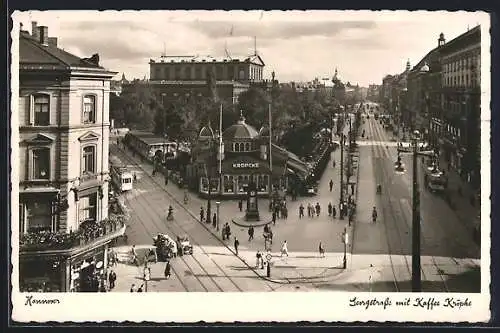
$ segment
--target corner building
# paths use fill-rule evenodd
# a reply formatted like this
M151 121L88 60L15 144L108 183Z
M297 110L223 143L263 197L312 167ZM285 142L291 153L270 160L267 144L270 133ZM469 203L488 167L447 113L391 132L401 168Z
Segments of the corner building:
M108 194L109 184L108 165L110 80L116 73L100 67L98 54L82 59L57 47L57 38L48 38L48 28L32 22L32 33L21 30L19 40L19 137L19 152L18 161L19 175L20 291L90 291L87 281L81 274L84 269L95 277L101 262L105 271L107 260L107 246L114 239L124 233L124 225L108 218Z

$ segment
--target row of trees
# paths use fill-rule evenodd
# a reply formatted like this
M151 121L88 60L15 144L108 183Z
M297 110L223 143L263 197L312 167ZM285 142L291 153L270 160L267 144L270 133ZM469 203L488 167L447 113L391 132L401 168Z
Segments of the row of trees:
M337 97L324 91L304 92L297 92L293 87L281 87L274 85L272 89L267 90L260 87L252 87L239 95L239 102L236 106L223 100L223 130L236 122L240 115L240 110L246 118L246 122L258 129L262 126L268 124L268 111L271 104L272 116L273 137L277 142L293 152L300 155L311 149L313 135L323 127L330 127L332 113L336 111L343 101ZM194 140L202 127L207 125L210 120L214 129L218 129L220 102L215 103L213 98L198 96L182 96L175 100L163 101L161 94L156 93L150 85L141 83L135 83L130 86L119 96L112 95L110 101L110 115L117 123L130 128L152 131L159 135L167 134L172 139Z

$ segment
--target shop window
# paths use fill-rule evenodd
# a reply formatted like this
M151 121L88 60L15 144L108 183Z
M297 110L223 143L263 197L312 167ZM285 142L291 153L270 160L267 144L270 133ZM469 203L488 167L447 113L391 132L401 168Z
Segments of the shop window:
M21 292L61 292L61 269L65 266L63 262L56 260L48 260L41 258L19 263L19 287Z
M241 176L238 176L238 191L239 193L243 193L244 191L244 185L245 187L243 176L239 175Z
M224 192L227 193L232 193L234 190L234 177L232 176L224 176Z
M53 231L52 218L52 206L50 202L46 201L47 202L26 202L26 226L25 230L28 232Z
M85 95L83 101L83 123L86 124L95 123L96 121L96 97L92 95Z
M96 159L96 146L92 145L93 146L87 146L83 148L82 170L83 175L84 174L94 174L96 170L95 171Z
M46 94L42 94L38 95L33 95L33 122L35 126L48 126L50 123L50 96Z
M39 148L32 150L32 180L46 180L50 179L50 148Z
M79 222L82 223L83 221L90 220L96 221L97 219L97 193L94 193L87 196L80 197L79 202Z
M201 191L204 192L208 192L209 185L208 183L208 179L206 178L202 178L201 181Z

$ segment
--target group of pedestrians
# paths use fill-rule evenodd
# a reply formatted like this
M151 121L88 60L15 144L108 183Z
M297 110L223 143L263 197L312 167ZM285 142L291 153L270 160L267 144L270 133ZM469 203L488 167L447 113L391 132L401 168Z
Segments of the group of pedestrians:
M283 200L279 201L271 201L269 206L270 210L272 213L272 220L274 226L276 223L276 219L287 219L288 217L288 210L286 200Z
M310 203L307 204L307 213L309 218L319 217L321 213L321 206L318 201L315 206ZM302 203L301 203L299 207L299 218L300 220L303 216L304 218L304 209L305 209Z

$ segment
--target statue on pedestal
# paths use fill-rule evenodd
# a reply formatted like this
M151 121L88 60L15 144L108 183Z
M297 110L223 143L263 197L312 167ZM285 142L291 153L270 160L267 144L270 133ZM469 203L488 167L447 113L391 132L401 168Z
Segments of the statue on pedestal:
M258 208L258 203L256 186L252 176L251 179L247 189L247 207L245 215L245 220L248 221L258 221L260 220Z

